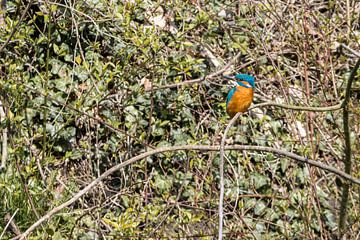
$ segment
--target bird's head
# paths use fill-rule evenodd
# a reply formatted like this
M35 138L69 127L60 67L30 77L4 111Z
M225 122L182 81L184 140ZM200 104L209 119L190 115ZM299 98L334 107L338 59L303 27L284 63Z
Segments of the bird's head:
M237 74L234 76L230 76L224 75L224 77L230 79L234 81L230 81L236 86L242 86L247 88L252 87L250 88L255 88L255 78L253 76L246 74ZM249 84L249 85L242 83L245 82Z

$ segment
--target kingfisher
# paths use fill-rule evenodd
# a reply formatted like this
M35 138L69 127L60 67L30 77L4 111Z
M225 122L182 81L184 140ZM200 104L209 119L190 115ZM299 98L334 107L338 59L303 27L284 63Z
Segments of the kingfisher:
M250 106L253 100L253 97L255 85L255 78L252 76L245 74L237 74L234 76L226 76L224 75L225 78L231 79L236 81L235 85L229 92L227 96L226 105L226 110L228 114L230 117L234 117L238 112L245 112Z

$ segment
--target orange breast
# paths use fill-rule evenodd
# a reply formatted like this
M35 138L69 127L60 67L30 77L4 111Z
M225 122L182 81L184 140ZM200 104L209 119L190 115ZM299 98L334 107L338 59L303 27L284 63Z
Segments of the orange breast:
M241 112L245 112L250 106L253 100L253 89L251 88L246 88L241 86L237 86L236 90L228 104L227 111L230 117L233 117L236 113Z

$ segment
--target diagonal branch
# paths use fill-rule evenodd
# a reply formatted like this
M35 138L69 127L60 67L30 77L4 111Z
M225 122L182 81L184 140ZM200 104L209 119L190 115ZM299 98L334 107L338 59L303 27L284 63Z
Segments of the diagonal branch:
M355 50L342 43L341 46L342 47L346 49L356 56L356 57L360 57L360 52L358 52Z

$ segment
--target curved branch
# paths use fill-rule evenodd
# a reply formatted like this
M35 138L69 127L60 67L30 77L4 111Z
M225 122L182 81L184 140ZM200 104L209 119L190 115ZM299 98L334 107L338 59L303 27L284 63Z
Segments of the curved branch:
M119 164L111 168L106 171L99 177L93 181L67 201L51 210L37 221L31 226L21 235L14 239L24 239L33 231L43 223L51 218L55 214L74 203L81 197L107 177L122 168L140 160L155 154L166 152L185 150L208 151L220 151L220 145L215 146L197 145L182 145L178 146L164 147L152 150L141 154ZM288 152L269 147L256 146L238 145L232 145L230 146L224 146L225 150L239 150L258 151L271 152L279 155L288 157L296 161L314 166L329 172L333 173L342 178L352 183L360 185L360 179L355 178L350 175L335 168L317 161L311 160L308 159L293 153Z

